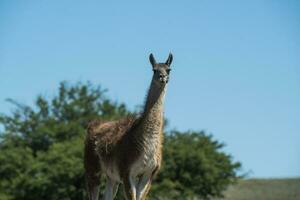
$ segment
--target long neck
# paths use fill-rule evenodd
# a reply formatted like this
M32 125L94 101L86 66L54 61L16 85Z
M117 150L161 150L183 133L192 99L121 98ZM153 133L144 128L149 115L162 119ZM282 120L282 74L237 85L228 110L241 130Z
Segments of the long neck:
M141 118L141 122L140 127L144 130L141 132L153 134L154 133L159 133L162 131L163 125L163 115L164 101L166 89L165 85L164 87L163 87L153 79L152 80L151 85L148 93L143 113Z
M155 80L152 79L152 80L149 91L148 92L144 109L142 117L144 118L151 117L151 115L155 114L155 115L159 114L163 115L164 101L166 89L165 85L164 87L163 87L158 84L160 83L156 83Z

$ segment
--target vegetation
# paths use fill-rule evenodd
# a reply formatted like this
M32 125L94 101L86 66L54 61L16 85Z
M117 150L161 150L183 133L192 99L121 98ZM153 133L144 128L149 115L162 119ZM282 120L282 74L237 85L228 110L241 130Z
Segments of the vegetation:
M214 200L300 200L300 179L295 178L293 179L258 179L242 180L238 181L238 184L229 187L224 194L225 198L217 198Z
M0 200L36 200L40 199L49 200L77 200L86 199L85 185L82 162L83 152L83 143L85 135L85 127L90 120L97 118L108 120L119 119L130 113L124 104L117 103L104 96L105 91L99 87L95 87L90 84L84 84L80 83L73 85L63 82L59 88L58 94L51 99L40 96L36 97L35 106L31 107L9 100L15 107L14 111L9 115L4 114L0 115L0 123L4 128L0 134ZM166 134L164 149L164 160L161 172L154 182L151 192L151 199L208 199L215 196L220 196L223 190L236 180L240 164L232 161L231 157L222 151L222 144L203 132L183 132L173 131ZM119 191L118 199L122 199Z

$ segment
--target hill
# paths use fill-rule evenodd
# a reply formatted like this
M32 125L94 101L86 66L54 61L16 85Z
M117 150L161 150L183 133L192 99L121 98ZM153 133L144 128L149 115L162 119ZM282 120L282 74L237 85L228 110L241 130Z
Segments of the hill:
M258 179L240 180L237 185L231 186L228 189L224 194L226 196L222 200L300 200L300 178L294 178L292 179ZM215 199L220 200L222 199Z

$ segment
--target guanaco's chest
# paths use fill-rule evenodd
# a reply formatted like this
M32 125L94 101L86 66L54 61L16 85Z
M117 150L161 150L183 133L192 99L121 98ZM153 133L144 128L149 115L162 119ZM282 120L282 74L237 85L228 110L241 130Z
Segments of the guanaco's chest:
M161 152L161 136L158 134L154 134L149 137L143 141L144 145L142 151L141 151L139 156L136 160L132 165L130 172L133 176L138 176L144 174L152 174L153 170L160 164Z

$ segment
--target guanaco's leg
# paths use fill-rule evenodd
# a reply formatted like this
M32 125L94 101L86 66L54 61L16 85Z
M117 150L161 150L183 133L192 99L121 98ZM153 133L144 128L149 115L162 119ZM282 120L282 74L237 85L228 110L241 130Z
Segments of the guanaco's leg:
M152 181L153 179L157 174L160 168L160 166L157 166L154 170L150 176L146 175L142 176L141 180L140 178L139 188L140 194L139 193L139 198L136 199L139 200L145 200L150 190Z
M146 198L150 190L151 186L151 181L149 184L148 183L144 192L139 200L146 200Z
M99 192L100 181L100 177L96 175L92 175L86 174L87 190L88 195L89 199L90 200L98 200Z
M149 191L151 183L151 175L147 174L144 174L140 179L137 186L136 199L138 200L145 199L146 196Z
M115 198L118 191L119 183L115 183L114 187L113 188L113 200Z
M108 178L106 185L104 197L104 200L113 200L116 194L118 189L118 185L119 185L118 183Z
M101 170L99 158L94 151L94 145L92 141L88 139L87 139L85 144L84 155L84 161L85 175L87 186L87 191L89 199L90 200L98 200L100 181L100 168Z
M136 182L135 178L132 177L128 175L129 176L127 176L123 179L124 189L124 194L127 200L137 200L136 197Z

